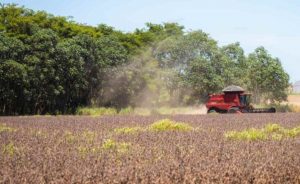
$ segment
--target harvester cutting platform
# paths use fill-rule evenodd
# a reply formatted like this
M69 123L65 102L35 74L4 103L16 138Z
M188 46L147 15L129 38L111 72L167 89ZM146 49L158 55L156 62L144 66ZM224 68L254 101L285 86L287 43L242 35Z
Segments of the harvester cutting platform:
M275 113L277 109L273 108L253 108L253 107L250 103L251 98L251 94L247 93L245 93L245 91L242 87L232 85L227 87L223 90L223 94L214 94L209 96L209 100L206 104L207 109L208 109L207 113L211 113L215 112L220 113Z

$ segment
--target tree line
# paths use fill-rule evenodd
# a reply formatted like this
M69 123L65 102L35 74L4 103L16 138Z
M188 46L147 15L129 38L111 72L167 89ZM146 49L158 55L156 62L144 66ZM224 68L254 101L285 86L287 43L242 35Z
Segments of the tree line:
M249 54L245 54L239 43L234 43L220 47L215 40L206 33L200 30L194 31L185 31L183 26L176 23L169 23L157 24L147 23L145 28L137 29L132 32L126 33L104 24L92 26L77 23L67 17L55 16L43 11L35 11L12 4L1 5L0 14L0 115L45 114L61 114L74 113L79 106L99 106L120 108L130 106L157 106L168 105L172 106L187 105L204 102L208 94L220 91L223 87L233 84L239 85L253 93L256 101L269 100L273 102L286 100L287 96L286 91L289 85L289 76L284 70L279 59L270 55L264 47L259 47Z

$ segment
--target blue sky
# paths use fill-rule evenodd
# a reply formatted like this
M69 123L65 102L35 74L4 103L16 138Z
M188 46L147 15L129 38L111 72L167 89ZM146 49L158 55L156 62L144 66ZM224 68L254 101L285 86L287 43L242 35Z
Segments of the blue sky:
M132 31L136 28L142 28L146 22L158 23L167 22L177 22L185 27L187 31L200 29L208 33L221 45L232 43L238 41L247 53L251 52L259 46L263 46L274 56L278 57L282 62L284 69L289 73L292 83L300 79L300 1L294 0L211 0L204 1L202 0L87 0L89 1L78 0L2 0L3 3L15 3L36 10L44 10L55 15L68 16L72 16L75 21L92 25L103 23L107 24L123 31Z

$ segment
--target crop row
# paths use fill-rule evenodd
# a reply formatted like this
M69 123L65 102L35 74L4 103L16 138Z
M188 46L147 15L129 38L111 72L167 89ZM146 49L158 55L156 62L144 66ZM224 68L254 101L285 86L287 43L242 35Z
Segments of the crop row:
M300 136L298 132L300 124L300 114L290 114L273 114L213 115L137 116L115 116L93 117L66 116L48 117L0 117L0 183L300 183Z

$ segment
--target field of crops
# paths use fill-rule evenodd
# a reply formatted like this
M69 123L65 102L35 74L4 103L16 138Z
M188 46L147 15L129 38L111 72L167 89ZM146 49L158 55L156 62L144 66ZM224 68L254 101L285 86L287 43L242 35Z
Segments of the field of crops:
M94 117L80 116L34 117L0 117L0 183L300 183L300 114L295 113L273 114L214 115L185 115L163 116L116 116Z

